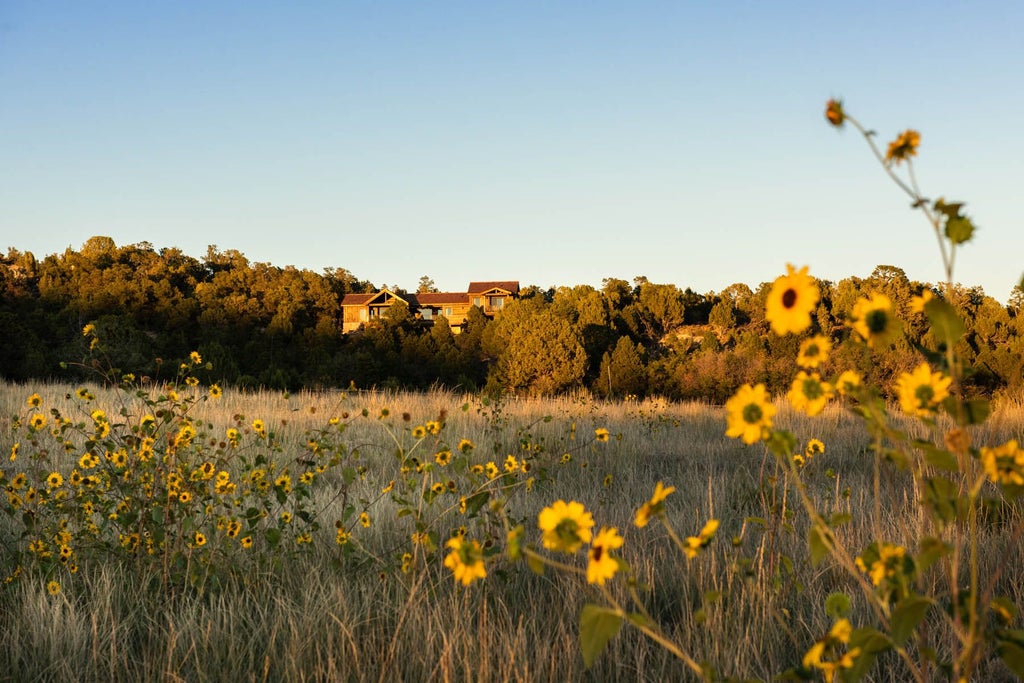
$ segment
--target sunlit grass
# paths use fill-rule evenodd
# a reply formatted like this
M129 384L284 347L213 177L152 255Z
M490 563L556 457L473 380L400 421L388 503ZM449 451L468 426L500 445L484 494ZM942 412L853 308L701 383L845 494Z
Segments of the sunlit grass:
M590 670L584 669L578 643L578 617L590 591L568 576L550 572L540 577L500 559L488 566L488 578L467 588L458 587L438 560L410 576L397 571L392 556L407 543L408 527L388 513L394 506L385 497L373 509L374 524L358 536L370 559L338 564L333 527L321 528L310 553L238 578L218 592L161 594L115 563L92 559L52 597L43 582L27 575L0 590L0 671L13 680L495 680L686 680L690 673L671 655L634 631L624 631ZM390 429L404 429L445 415L448 440L471 439L477 459L500 461L527 442L542 445L550 478L511 502L512 513L530 520L555 498L581 501L601 525L617 526L626 538L623 554L640 581L650 586L646 604L671 636L727 676L766 678L798 663L808 644L830 624L820 605L830 592L850 589L848 576L827 567L778 559L806 557L806 521L785 514L798 506L765 482L781 476L772 458L725 437L721 408L653 400L607 404L582 396L489 404L473 396L447 393L246 393L227 390L219 400L196 404L194 416L222 434L239 414L264 420L282 445L282 460L300 453L305 432L347 412L351 421L344 437L368 466L364 492L373 492L394 475L393 444L382 426L381 413L386 407ZM828 448L804 469L809 488L822 511L869 511L874 457L859 423L833 404L817 419L795 414L780 403L776 423L823 440ZM710 516L723 521L716 544L700 560L683 564L659 528L634 529L633 514L659 480L678 487L667 507L670 522L685 533L696 533ZM911 479L889 471L881 483L885 504L880 523L889 538L912 543L920 520ZM41 384L4 387L0 394L0 420L22 411L26 397L35 391L69 417L78 409L71 386ZM990 553L981 559L983 574L1024 563L1020 545L993 527L985 531ZM1022 436L1024 413L1019 403L1007 402L982 428L993 441ZM859 548L872 534L869 515L859 515L840 532L844 542ZM331 472L314 490L326 520L339 514ZM97 404L112 414L120 410L116 391L91 386ZM1016 572L1003 572L1001 589L1021 600L1024 584ZM902 680L898 661L876 669L879 680ZM611 431L608 443L593 442L597 427ZM4 421L0 453L12 445ZM766 529L748 518L766 518ZM739 553L748 562L733 566ZM1001 668L987 671L997 681Z

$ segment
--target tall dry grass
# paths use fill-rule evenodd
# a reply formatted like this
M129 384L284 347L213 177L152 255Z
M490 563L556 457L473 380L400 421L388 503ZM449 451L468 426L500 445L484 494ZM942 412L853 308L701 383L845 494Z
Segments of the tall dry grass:
M499 461L526 443L541 444L552 477L512 502L511 514L534 520L541 508L558 498L583 502L599 525L617 526L627 539L622 554L644 586L645 605L670 635L725 676L766 679L794 664L829 623L821 604L834 590L856 595L849 578L826 563L813 568L806 559L806 519L771 458L724 436L722 412L712 406L656 401L607 404L582 396L494 404L452 393L226 393L220 401L200 404L194 417L224 430L238 414L265 420L283 446L282 459L300 451L305 432L346 411L353 418L344 436L369 468L364 485L368 494L395 475L394 444L386 433L445 414L447 439L470 438L477 446L477 457ZM574 577L550 573L540 576L501 560L489 566L487 579L463 589L438 560L413 578L371 562L340 563L328 524L310 552L274 569L244 577L216 593L161 596L119 565L96 560L84 566L58 597L47 595L43 582L27 577L0 589L0 676L3 680L178 681L444 681L689 680L693 676L663 649L626 628L590 670L584 669L577 640L579 609L596 594ZM859 549L879 532L911 545L921 529L911 477L887 469L880 484L884 504L876 516L872 500L873 456L857 421L834 406L815 419L798 416L781 404L777 424L826 443L827 452L806 466L808 487L823 511L852 511L856 522L841 528L840 540ZM631 517L659 480L678 487L668 504L670 522L683 533L695 533L710 516L723 520L711 553L691 562L683 561L659 528L634 529ZM19 413L27 396L36 391L67 415L75 413L74 388L53 383L0 387L0 417ZM387 560L407 538L408 528L388 514L387 501L380 501L373 527L359 538L370 554ZM984 573L1023 566L1024 551L995 523L984 530ZM1024 437L1024 408L1007 401L982 428L995 441ZM141 410L135 403L118 406L118 393L92 386L98 404L109 412ZM324 477L316 494L326 520L337 514L331 477ZM1001 590L1024 605L1024 577L1002 570ZM901 662L884 658L872 676L876 680L902 681ZM615 435L607 444L593 443L593 429L604 426ZM984 668L989 681L1009 677L998 664ZM855 598L853 620L870 620L870 612ZM0 453L10 447L6 421L0 437Z

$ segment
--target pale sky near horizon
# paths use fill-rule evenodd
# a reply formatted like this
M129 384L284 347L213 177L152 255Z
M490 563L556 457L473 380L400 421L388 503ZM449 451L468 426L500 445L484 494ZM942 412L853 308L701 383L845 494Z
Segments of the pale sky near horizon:
M145 241L202 257L208 245L240 250L251 260L307 268L343 267L362 279L414 289L421 274L431 276L442 290L463 290L470 280L510 280L547 287L646 277L703 292L772 280L791 262L822 278L866 277L878 263L902 266L911 278L934 283L943 277L938 250L929 226L885 175L854 130L835 131L822 117L826 99L837 96L884 143L909 126L923 134L915 169L925 195L963 201L980 230L957 258L956 279L1004 301L1024 271L1024 226L1014 204L1024 180L1024 39L1024 2L589 2L525 3L485 2L67 2L0 0L0 247L31 251L39 258L108 234L120 245Z

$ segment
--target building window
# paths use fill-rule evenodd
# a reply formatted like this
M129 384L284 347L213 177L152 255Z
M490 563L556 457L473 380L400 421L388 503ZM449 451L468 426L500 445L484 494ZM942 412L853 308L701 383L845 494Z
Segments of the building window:
M423 308L419 310L419 312L423 320L432 320L432 309L428 308Z
M445 317L450 317L452 314L452 308L450 307L445 307L444 312Z
M482 306L482 298L480 297L474 297L473 302L475 306Z
M362 321L366 321L368 318L368 310L364 308L359 310L359 319Z
M502 296L488 296L489 302L489 307L496 309L502 309L505 298Z

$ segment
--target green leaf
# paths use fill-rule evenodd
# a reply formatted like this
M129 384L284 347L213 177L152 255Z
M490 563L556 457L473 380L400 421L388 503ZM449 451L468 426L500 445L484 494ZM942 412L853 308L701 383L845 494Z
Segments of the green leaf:
M945 227L945 233L948 239L954 244L961 244L967 242L972 238L975 228L970 219L964 216L957 216L947 219Z
M991 408L990 402L985 399L974 399L963 402L962 406L962 415L964 422L964 426L982 424L990 414Z
M849 597L843 593L836 592L830 594L825 601L825 611L827 615L834 619L845 618L851 613L852 607L852 603Z
M280 542L282 534L280 530L276 528L269 528L264 532L264 536L270 548L276 547Z
M543 561L534 555L528 554L526 557L528 566L536 575L543 575L545 568Z
M822 531L816 526L811 526L808 536L811 562L813 566L817 566L830 552L830 547Z
M585 666L590 668L607 644L619 631L623 622L623 618L618 612L592 604L588 604L583 607L580 617L580 643Z
M1024 678L1024 644L1018 641L998 639L995 648L996 652L1010 670L1019 677Z
M943 299L933 298L926 303L924 310L931 324L933 333L936 339L950 347L960 339L965 332L964 324L952 306Z
M933 444L927 441L919 440L913 440L912 445L923 452L925 461L930 465L942 470L953 472L958 470L958 463L956 457L948 451L937 447Z
M782 458L788 458L795 452L797 441L795 436L790 432L783 430L773 430L767 442L768 449L775 455Z
M922 539L920 543L920 549L917 556L917 562L922 572L943 557L951 553L953 549L951 545L935 537L929 536Z
M912 635L926 615L934 601L921 596L909 596L898 603L892 615L890 632L892 639L897 646L902 646Z

